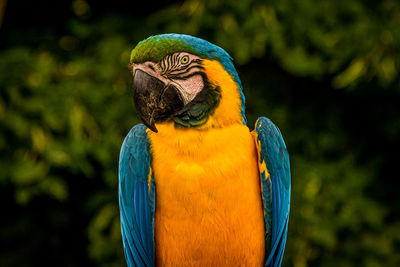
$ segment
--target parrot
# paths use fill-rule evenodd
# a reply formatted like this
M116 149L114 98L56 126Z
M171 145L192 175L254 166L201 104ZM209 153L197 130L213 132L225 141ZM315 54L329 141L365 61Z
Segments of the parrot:
M128 266L281 266L287 237L290 203L291 180L289 155L280 130L271 120L265 117L259 117L252 132L248 127L245 112L245 99L240 79L233 63L233 58L222 48L203 39L186 34L165 33L151 36L138 43L131 51L129 67L133 77L132 91L135 110L142 123L133 126L124 139L119 155L118 188L121 232L124 254Z

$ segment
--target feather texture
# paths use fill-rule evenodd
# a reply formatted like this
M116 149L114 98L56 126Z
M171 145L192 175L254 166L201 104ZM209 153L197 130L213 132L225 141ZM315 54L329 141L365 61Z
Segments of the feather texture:
M238 122L236 124L220 128L201 130L194 128L175 128L173 124L157 124L158 133L148 132L148 137L151 143L152 163L157 191L155 225L156 262L161 266L262 266L265 258L264 219L260 188L257 153L254 139L247 127Z
M279 130L268 118L260 117L256 123L255 129L257 145L259 153L259 166L263 197L264 210L266 233L266 248L268 257L264 266L280 266L282 262L288 228L288 224L290 203L290 169L289 156L282 136Z
M121 148L119 166L119 202L120 208L121 230L125 255L128 266L154 266L154 203L155 193L153 184L154 184L150 170L151 166L151 160L149 144L147 138L146 127L142 124L138 124L132 128L126 137Z

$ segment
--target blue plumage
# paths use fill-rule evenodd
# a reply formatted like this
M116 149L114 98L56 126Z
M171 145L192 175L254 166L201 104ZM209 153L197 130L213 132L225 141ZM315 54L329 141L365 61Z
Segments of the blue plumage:
M121 230L125 255L128 266L154 266L154 200L155 196L154 183L154 178L150 182L150 191L148 180L151 165L150 146L147 138L146 127L142 124L138 124L132 128L126 137L121 148L119 166L119 200L120 208Z
M258 135L258 142L261 147L260 152L260 163L265 161L270 177L265 177L265 172L260 174L263 194L263 201L265 212L265 224L267 232L266 241L266 248L268 257L265 266L271 267L280 266L282 261L286 240L288 225L290 202L290 169L289 156L282 136L279 130L268 118L260 117L256 123L256 131Z

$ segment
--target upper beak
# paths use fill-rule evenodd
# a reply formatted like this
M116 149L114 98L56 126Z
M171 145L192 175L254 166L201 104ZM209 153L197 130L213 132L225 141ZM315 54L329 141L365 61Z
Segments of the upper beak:
M155 120L160 119L167 118L174 114L178 111L183 108L184 104L181 94L177 87L172 84L166 85L160 80L141 70L136 70L134 75L133 86L133 92L135 108L138 115L146 126L153 131L158 133L158 131L155 125Z

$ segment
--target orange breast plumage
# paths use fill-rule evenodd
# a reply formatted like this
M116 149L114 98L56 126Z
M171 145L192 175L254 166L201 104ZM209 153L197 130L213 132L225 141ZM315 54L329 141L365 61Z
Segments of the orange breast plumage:
M211 129L205 131L194 129L177 129L171 124L160 124L158 134L148 132L151 145L152 166L156 187L155 240L156 262L157 266L263 266L265 254L265 231L256 147L252 136L246 126L237 124L225 128Z

